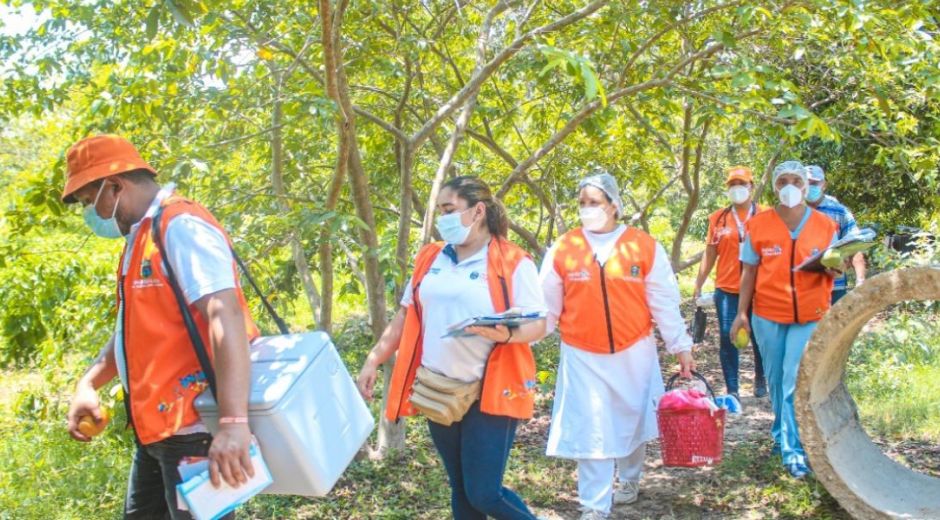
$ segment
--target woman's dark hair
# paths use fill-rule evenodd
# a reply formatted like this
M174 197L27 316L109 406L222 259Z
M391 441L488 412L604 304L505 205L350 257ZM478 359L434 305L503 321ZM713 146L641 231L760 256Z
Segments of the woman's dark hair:
M504 238L508 236L509 220L503 204L494 198L488 185L478 178L473 176L459 176L445 183L442 188L448 188L452 190L471 207L479 203L483 203L486 209L486 224L489 231L492 235Z

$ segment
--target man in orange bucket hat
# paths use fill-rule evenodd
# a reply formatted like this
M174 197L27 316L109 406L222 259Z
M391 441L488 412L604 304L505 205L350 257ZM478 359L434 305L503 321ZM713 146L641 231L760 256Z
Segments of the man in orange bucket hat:
M177 509L175 485L181 480L177 468L183 457L208 457L212 482L217 485L223 480L236 487L254 475L249 455L250 433L247 420L250 363L247 346L259 333L250 316L238 279L230 239L214 217L203 206L175 194L173 184L161 186L156 182L157 171L144 160L129 141L116 135L98 135L79 141L67 151L68 172L61 200L84 205L84 220L99 237L127 240L119 264L117 283L117 319L114 333L78 384L68 412L69 434L78 441L91 440L78 425L88 415L99 425L104 420L96 391L117 376L121 379L129 425L133 427L137 444L125 504L124 518L192 518L188 512ZM195 397L211 386L219 405L220 423L216 436L211 436L192 405ZM195 343L202 345L208 365L201 363Z

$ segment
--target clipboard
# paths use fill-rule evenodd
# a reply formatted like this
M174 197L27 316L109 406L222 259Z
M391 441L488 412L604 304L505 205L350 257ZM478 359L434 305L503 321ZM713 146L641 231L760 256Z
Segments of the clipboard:
M465 327L476 326L490 326L503 325L509 328L516 328L522 325L545 318L545 314L540 312L523 313L516 309L511 309L505 312L497 314L472 317L451 325L447 327L447 331L441 338L469 337L474 335L464 331Z
M828 268L822 264L823 257L830 251L834 250L838 251L843 258L851 257L857 253L865 251L876 245L875 238L876 234L873 230L866 228L855 234L847 236L833 243L830 247L807 258L802 262L793 268L793 271L816 272L820 272L824 271Z

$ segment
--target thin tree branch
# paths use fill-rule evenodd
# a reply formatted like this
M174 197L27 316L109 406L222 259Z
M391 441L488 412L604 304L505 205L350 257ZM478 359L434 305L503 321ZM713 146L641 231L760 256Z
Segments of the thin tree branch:
M737 1L715 6L681 19L666 27L648 39L631 55L623 69L618 86L621 87L625 84L628 71L632 68L638 58L662 37L672 31L684 25L714 12L734 7L738 7L746 2L741 1Z
M597 0L552 23L534 29L516 39L484 65L470 78L461 90L456 93L438 109L436 113L413 135L412 140L416 147L420 147L433 131L447 118L464 104L469 97L477 93L484 82L504 63L521 50L526 42L538 36L562 29L592 14L609 3L609 0Z

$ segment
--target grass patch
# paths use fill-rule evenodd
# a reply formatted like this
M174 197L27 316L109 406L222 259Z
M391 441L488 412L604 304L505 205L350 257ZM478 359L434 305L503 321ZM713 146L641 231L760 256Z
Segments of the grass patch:
M6 371L0 384L0 412L10 419L0 424L0 519L40 519L119 518L134 444L131 434L123 429L124 419L121 406L105 434L88 445L75 442L66 435L64 418L71 387L70 374L77 374L88 360L76 357L64 360L60 369ZM637 511L649 518L781 518L848 519L847 515L812 477L798 482L787 475L778 459L770 456L771 440L765 431L750 430L736 443L726 446L724 462L716 468L696 470L654 470L647 474ZM853 349L848 369L848 383L867 427L877 436L937 440L940 427L940 324L933 324L933 308L906 305L892 311L890 317L872 324ZM434 449L423 420L410 419L405 450L379 461L363 460L353 463L328 497L316 499L261 495L239 510L239 518L260 519L380 518L429 520L449 517L449 488L444 468ZM544 456L545 436L559 353L554 339L535 347L543 393L539 398L536 419L520 426L506 475L506 485L518 492L537 511L553 510L567 517L577 514L576 463ZM363 319L352 319L338 326L338 348L352 374L357 371L369 346L369 331ZM901 455L924 453L900 445ZM372 402L373 414L379 414L379 402Z
M940 324L936 320L937 304L907 303L894 308L886 319L874 321L858 339L852 349L847 369L847 385L858 406L862 422L873 435L894 439L908 438L935 442L940 440Z
M121 409L102 436L87 444L73 441L68 435L65 423L66 403L34 371L4 372L3 394L10 388L18 390L13 396L0 402L0 414L9 419L0 424L0 519L59 519L118 518L123 501L134 441L129 431L123 431L124 417Z

